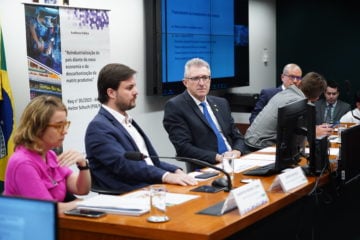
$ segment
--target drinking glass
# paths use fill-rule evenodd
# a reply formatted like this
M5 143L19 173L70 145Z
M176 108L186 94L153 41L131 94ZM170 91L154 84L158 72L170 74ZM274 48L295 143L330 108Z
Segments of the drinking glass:
M166 214L166 187L163 185L152 185L149 187L150 205L150 215L147 220L150 222L165 222L169 220L169 218Z
M234 159L235 157L233 153L231 153L227 152L223 154L222 168L225 172L229 173L232 183L234 182L234 171L235 173L234 162L235 162Z

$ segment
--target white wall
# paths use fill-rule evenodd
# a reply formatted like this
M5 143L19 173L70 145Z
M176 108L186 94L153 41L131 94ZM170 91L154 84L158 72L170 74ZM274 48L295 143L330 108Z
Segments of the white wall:
M110 9L110 36L111 62L118 62L123 63L138 71L137 78L139 93L137 107L129 112L141 126L151 139L160 156L175 156L175 151L162 125L163 111L163 106L168 97L149 97L145 95L146 84L145 67L145 38L143 0L103 0L99 1L77 0L70 0L70 6L75 6L93 8ZM249 93L259 92L261 88L276 86L276 58L275 54L276 26L275 0L249 0L250 44L250 86L235 88L232 92ZM0 22L2 27L5 47L8 73L15 101L15 113L18 120L30 98L26 54L24 7L22 2L32 2L28 0L0 0ZM239 113L234 113L235 122L248 122L249 114ZM268 48L269 56L269 61L266 66L262 61L263 48ZM83 136L79 136L79 141L83 141ZM183 167L183 163L173 162Z

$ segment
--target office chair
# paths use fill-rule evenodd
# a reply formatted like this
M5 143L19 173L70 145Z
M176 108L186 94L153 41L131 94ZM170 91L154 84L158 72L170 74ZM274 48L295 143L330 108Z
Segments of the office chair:
M91 191L99 194L114 195L119 195L123 193L122 191L118 190L111 189L107 189L97 186L94 184L92 184L91 189Z
M94 179L91 169L90 171L92 182L91 187L91 191L99 194L114 195L119 195L123 193L121 190L119 190L109 189L98 186L94 180Z

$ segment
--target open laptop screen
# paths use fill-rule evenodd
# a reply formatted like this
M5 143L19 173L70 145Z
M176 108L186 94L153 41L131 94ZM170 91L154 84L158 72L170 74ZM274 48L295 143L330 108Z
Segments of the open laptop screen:
M23 198L3 196L0 195L0 239L23 240L57 240L57 207L55 202L46 201Z

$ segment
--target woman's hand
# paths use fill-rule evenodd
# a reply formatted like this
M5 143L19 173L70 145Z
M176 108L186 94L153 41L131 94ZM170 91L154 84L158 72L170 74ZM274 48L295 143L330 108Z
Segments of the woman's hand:
M71 150L67 150L58 156L59 165L68 167L74 164L76 164L79 166L86 166L87 162L87 161L84 155L83 154L78 152L79 151Z

